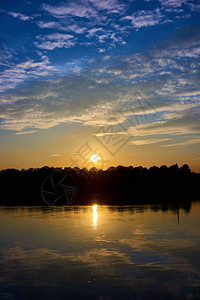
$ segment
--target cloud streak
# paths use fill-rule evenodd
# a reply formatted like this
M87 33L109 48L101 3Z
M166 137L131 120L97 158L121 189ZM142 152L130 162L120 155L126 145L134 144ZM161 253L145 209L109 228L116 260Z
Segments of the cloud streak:
M56 69L51 66L49 61L47 57L43 56L43 59L40 61L28 60L19 64L13 65L15 66L12 65L7 69L2 72L0 80L1 87L0 88L0 92L3 92L14 88L20 83L24 82L26 79L31 78L39 78L44 77L51 74ZM4 100L5 96L3 96Z
M53 50L56 48L69 48L74 46L75 44L75 40L76 40L73 35L56 33L51 33L53 34L50 34L42 36L37 36L38 41L35 42L35 45L39 48L45 50Z
M19 20L26 21L32 20L34 18L31 16L27 16L21 13L9 11L5 13L7 13L7 14L15 18L18 18Z
M170 139L165 138L163 139L155 139L139 140L134 140L130 142L130 144L138 146L148 145L152 144L159 143L169 140Z
M138 11L132 14L133 15L128 15L122 18L122 20L125 20L130 21L134 28L138 28L145 27L153 26L157 25L161 23L166 22L166 20L164 21L164 17L159 9L157 9L153 11L144 10Z

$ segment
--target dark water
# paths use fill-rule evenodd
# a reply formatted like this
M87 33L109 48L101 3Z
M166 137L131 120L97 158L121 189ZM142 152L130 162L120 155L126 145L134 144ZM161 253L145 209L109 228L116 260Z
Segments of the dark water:
M189 300L200 299L200 203L194 203L189 213L182 211L161 211L157 205L153 210L148 206L117 207L99 206L95 208L91 207L37 208L0 208L0 299L89 299L107 300L112 299L185 299Z

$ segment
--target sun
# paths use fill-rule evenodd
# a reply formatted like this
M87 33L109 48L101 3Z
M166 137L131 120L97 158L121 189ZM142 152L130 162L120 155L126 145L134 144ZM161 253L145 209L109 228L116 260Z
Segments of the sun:
M93 162L97 162L99 159L99 158L97 154L93 154L91 157L91 161Z

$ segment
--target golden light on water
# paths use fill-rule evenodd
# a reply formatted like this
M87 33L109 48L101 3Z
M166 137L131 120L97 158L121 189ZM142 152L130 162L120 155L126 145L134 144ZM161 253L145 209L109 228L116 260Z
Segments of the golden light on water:
M93 205L93 226L96 227L98 218L97 207L97 205Z

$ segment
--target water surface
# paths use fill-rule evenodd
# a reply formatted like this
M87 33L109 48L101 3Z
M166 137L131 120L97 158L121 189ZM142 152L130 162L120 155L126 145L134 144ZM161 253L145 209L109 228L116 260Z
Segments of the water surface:
M49 208L40 207L0 208L0 299L97 299L101 300L116 299L200 299L200 202L193 204L189 213L182 210L161 210L159 206L152 207L148 206L115 207L103 206L91 207L59 207Z

